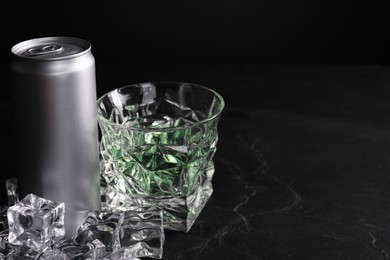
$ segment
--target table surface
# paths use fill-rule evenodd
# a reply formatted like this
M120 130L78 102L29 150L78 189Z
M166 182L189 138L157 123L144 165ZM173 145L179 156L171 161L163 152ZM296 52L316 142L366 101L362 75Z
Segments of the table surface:
M97 63L98 96L111 89L131 83L168 80L194 82L213 88L223 95L227 104L220 119L218 148L215 158L216 171L213 180L214 192L189 233L166 230L163 259L388 259L390 255L390 67L377 65L272 65L240 64L209 65L195 64L170 65L158 64L131 64L109 63L101 64ZM13 137L10 124L2 124L3 147L12 147ZM2 179L12 174L12 155L6 155L3 159ZM10 105L3 98L1 122L11 122Z

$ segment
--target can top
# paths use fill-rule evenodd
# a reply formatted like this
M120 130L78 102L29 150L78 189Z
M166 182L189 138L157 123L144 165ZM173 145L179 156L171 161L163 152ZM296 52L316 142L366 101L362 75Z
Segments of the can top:
M39 60L60 60L72 58L79 56L83 54L91 49L91 44L87 41L83 39L72 37L43 37L24 41L17 44L12 47L11 52L16 56L28 59Z

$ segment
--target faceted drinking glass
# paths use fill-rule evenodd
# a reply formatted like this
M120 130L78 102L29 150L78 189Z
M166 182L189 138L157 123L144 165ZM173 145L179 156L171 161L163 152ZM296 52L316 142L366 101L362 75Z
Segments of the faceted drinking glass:
M214 172L213 157L216 151L218 138L217 125L224 106L224 101L220 94L211 89L196 84L177 82L154 82L129 85L112 90L98 99L98 120L102 136L101 137L100 153L102 157L101 171L102 187L104 191L104 209L114 211L122 211L144 207L151 207L156 206L163 210L164 228L181 231L188 232L213 192L212 179Z

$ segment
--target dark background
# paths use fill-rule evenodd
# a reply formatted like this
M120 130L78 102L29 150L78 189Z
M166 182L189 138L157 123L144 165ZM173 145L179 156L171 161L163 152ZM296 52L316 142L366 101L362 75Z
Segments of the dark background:
M12 45L27 39L46 36L73 36L88 39L93 45L93 51L98 61L153 62L208 62L293 63L387 63L389 57L386 51L388 28L385 19L385 8L383 3L372 1L311 1L307 0L291 1L284 0L268 1L224 1L220 0L208 1L127 1L68 1L58 2L46 1L14 2L9 4L9 8L3 8L1 22L3 29L1 44L1 61L6 60Z
M390 59L387 45L388 23L386 16L384 2L378 1L312 1L308 0L290 1L285 0L267 1L248 0L240 1L133 1L124 0L120 1L65 1L61 2L43 1L16 1L8 3L8 8L3 8L0 22L3 36L0 42L0 74L2 82L1 100L7 102L11 96L8 64L11 46L19 42L34 38L52 36L72 36L87 39L92 43L92 51L95 57L98 71L98 95L102 94L106 90L124 82L111 82L111 86L105 86L106 82L99 82L99 76L103 75L100 64L122 62L135 65L146 64L170 65L174 69L193 64L375 64L383 65L388 64ZM133 83L138 80L148 80L128 72L128 83ZM174 73L169 80L176 80ZM150 80L154 76L150 70Z

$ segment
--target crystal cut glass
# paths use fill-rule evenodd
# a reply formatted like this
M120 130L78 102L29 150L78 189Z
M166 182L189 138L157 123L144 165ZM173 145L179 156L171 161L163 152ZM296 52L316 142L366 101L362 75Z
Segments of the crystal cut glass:
M164 218L164 228L188 232L213 192L212 179L214 172L213 157L216 151L216 146L218 139L217 127L220 115L224 107L224 100L216 91L192 83L170 82L131 84L104 94L98 101L98 120L102 135L100 149L103 162L101 168L105 195L104 208L115 211L124 211L131 208L150 206L158 206L163 210Z
M47 248L53 241L58 241L64 237L64 216L65 206L63 202L55 202L47 200L33 194L29 194L19 202L8 209L7 214L9 229L9 243L16 245L21 245L26 246L36 251L41 252Z

